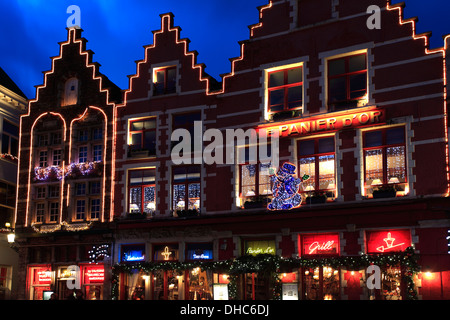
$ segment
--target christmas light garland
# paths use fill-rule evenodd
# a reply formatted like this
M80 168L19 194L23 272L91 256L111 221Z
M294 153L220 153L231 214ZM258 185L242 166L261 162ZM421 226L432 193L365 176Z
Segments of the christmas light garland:
M337 268L345 267L349 271L357 271L366 268L371 265L375 265L380 267L397 266L402 267L403 280L406 285L406 289L405 296L407 300L417 300L417 293L414 285L413 276L421 270L413 247L409 247L403 252L392 254L385 254L353 256L329 258L285 258L273 255L266 254L262 254L254 256L246 255L232 260L220 261L213 261L179 262L175 261L158 263L154 262L125 263L117 264L112 267L112 294L113 300L118 299L119 274L124 273L130 274L137 270L147 274L160 270L172 270L180 273L183 271L199 267L203 271L208 270L229 275L228 280L229 295L231 300L238 300L237 291L237 284L239 276L246 273L257 273L270 278L272 289L272 299L277 300L281 300L281 280L278 273L287 272L292 272L293 269L306 268L328 267Z
M34 181L55 181L62 180L62 178L76 178L82 176L101 175L102 171L102 167L103 163L100 161L88 162L82 163L73 163L64 169L64 173L62 168L58 166L38 167L34 167Z

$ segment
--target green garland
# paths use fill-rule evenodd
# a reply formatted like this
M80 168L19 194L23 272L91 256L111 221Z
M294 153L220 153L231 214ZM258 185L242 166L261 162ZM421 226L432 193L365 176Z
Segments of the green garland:
M285 258L273 255L265 254L255 255L257 256L245 255L232 260L208 262L151 262L127 263L117 264L112 267L112 300L118 299L118 293L119 273L126 273L130 274L137 270L147 274L159 270L173 270L180 273L184 271L199 267L202 271L209 270L219 273L224 273L229 275L229 296L232 301L238 298L237 286L239 275L247 273L257 273L267 278L271 279L272 293L273 300L281 300L281 280L278 273L290 272L294 269L302 268L331 267L335 269L343 267L350 271L357 271L366 268L371 265L376 265L380 267L399 266L403 268L403 280L406 285L406 297L409 301L417 299L417 293L414 285L413 276L421 270L418 264L418 258L412 247L408 247L404 252L392 254L384 254L341 257L327 258L316 258L312 259L302 258Z

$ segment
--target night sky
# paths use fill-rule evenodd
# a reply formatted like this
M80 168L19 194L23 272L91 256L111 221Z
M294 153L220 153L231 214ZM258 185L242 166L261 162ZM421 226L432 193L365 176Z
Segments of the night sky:
M100 71L107 76L122 89L128 89L128 76L136 73L136 61L144 58L144 45L152 44L153 38L151 31L160 29L160 13L174 12L175 18L174 24L182 28L181 37L191 39L190 50L197 50L199 54L197 62L206 64L206 72L220 81L219 75L231 71L230 58L239 56L240 52L238 41L248 39L249 35L248 25L258 23L258 6L267 4L269 0L120 0L0 0L0 11L2 15L0 22L0 65L30 99L35 97L35 86L43 83L43 72L51 69L50 57L59 55L59 42L67 40L66 21L69 16L66 12L68 5L78 5L81 10L81 26L84 31L83 36L88 40L87 49L94 51L94 60L102 65ZM418 16L417 33L432 31L431 48L443 46L442 36L450 33L450 0L403 0L406 4L405 18ZM393 3L402 2L394 0Z

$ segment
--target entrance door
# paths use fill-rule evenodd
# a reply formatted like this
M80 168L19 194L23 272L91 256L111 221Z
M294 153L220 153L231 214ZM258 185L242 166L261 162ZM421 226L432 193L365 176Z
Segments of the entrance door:
M152 285L153 289L153 300L177 300L181 299L181 291L182 293L181 285L183 276L178 275L175 271L171 270L159 270L154 272L153 273L153 281Z

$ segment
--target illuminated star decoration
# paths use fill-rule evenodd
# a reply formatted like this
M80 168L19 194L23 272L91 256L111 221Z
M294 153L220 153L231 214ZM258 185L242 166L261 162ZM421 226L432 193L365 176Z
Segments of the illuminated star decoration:
M300 178L295 177L296 166L290 163L284 163L277 173L272 176L271 179L273 183L272 192L274 197L267 207L270 211L279 210L290 210L296 208L300 206L302 201L301 195L298 193L299 187L301 183L308 180L310 176L306 175Z

